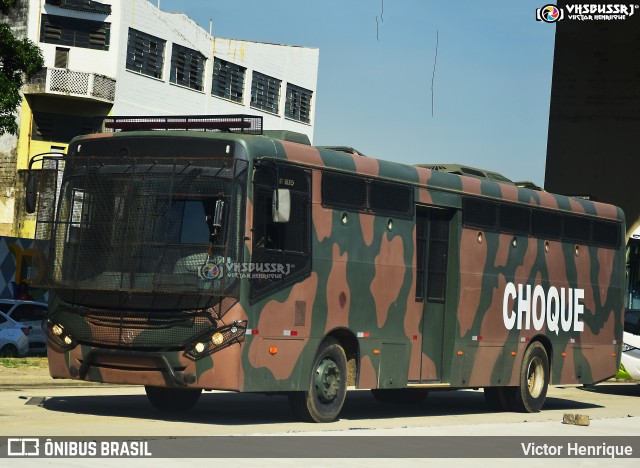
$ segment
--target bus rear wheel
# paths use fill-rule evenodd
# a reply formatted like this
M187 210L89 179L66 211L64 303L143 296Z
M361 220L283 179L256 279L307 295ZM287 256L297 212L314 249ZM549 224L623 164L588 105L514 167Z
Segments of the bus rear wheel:
M534 342L526 350L521 367L519 385L512 394L512 401L514 409L524 412L532 413L540 411L545 401L550 377L550 367L547 353L543 345L539 342Z
M156 408L162 411L177 412L186 411L192 408L198 401L202 391L201 389L167 388L163 387L145 386L145 390L150 403Z
M289 402L293 412L301 420L311 422L333 422L338 416L346 399L347 377L347 364L344 350L335 338L327 338L321 344L314 360L308 390L300 392L293 392L289 394Z

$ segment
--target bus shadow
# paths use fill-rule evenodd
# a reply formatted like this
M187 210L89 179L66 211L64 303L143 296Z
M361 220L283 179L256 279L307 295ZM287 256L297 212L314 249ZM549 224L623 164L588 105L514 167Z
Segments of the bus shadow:
M640 385L638 382L630 381L628 382L620 382L599 384L595 386L590 386L580 387L580 390L588 392L600 393L621 396L640 397Z
M365 393L361 398L348 400L341 415L350 419L387 418L426 416L446 416L484 414L491 414L496 412L487 406L482 392L451 391L431 392L424 403L417 405L397 403L381 403L366 397ZM601 407L599 405L567 399L551 397L547 397L542 411L561 410L578 410ZM372 416L372 411L375 407L375 416Z
M157 411L148 401L145 395L123 395L48 397L41 405L48 411L110 417L134 418L144 420L158 420L170 422L185 422L201 424L238 426L249 425L263 425L299 422L291 411L286 397L244 393L211 393L205 392L191 411L174 413ZM340 418L352 421L376 419L375 420L437 416L476 415L495 413L486 406L482 392L449 391L441 392L432 392L424 403L418 404L382 403L375 400L369 391L349 391ZM543 411L554 410L580 410L601 407L598 405L559 398L547 398Z

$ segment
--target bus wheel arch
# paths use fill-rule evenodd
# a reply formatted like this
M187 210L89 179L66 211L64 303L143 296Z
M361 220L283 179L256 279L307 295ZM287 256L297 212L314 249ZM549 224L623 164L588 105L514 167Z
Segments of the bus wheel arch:
M308 382L304 391L290 392L289 397L289 403L294 414L301 420L311 422L331 422L337 419L345 401L346 397L347 384L349 379L345 349L339 340L333 336L327 336L321 343L314 358Z
M514 409L524 412L532 413L539 412L545 401L550 379L551 360L549 350L551 345L545 346L544 339L536 339L530 343L524 354L519 373L519 384L511 394L512 405Z
M360 354L358 341L355 335L347 329L343 328L337 328L328 333L325 339L329 337L336 339L345 352L347 363L347 371L348 375L347 384L349 386L356 386L358 381L359 373L359 366L358 366Z
M553 380L552 376L553 364L553 347L551 342L548 337L543 335L539 335L533 338L532 342L540 342L544 348L546 353L549 367L549 384L551 384Z

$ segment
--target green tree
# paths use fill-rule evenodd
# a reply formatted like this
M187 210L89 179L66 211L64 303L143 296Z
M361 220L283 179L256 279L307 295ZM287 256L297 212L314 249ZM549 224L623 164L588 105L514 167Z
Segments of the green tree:
M19 40L14 37L9 25L4 21L0 25L0 135L8 132L15 135L18 130L18 126L15 114L21 102L20 90L24 83L24 79L30 77L42 68L44 63L40 49L31 41L26 38ZM4 15L9 14L11 8L16 6L18 0L0 0L0 13Z

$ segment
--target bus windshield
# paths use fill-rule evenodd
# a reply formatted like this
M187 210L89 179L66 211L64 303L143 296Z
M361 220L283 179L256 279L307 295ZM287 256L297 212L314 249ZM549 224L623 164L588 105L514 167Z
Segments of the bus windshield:
M223 263L238 261L241 208L244 190L236 175L238 161L232 159L208 160L206 165L197 166L185 161L167 161L101 165L97 160L86 158L75 163L65 174L57 216L52 233L54 262L50 274L51 285L74 290L123 291L143 293L219 295L229 294L232 284L225 283L226 277L212 278L203 274L203 269L213 256L225 258Z

